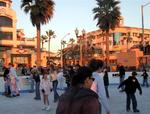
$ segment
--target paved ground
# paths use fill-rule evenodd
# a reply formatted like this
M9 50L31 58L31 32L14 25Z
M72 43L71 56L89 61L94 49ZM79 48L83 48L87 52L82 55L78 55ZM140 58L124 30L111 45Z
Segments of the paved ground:
M51 110L49 111L45 111L41 110L42 102L43 101L37 101L33 99L34 95L33 93L22 93L21 96L14 98L7 98L4 96L0 96L0 114L55 114L56 106L57 108L57 103L53 103L53 93L51 93L50 98L50 102ZM109 98L111 110L111 114L131 114L134 112L126 112L125 109L125 102L126 98L125 93L120 93L116 88L118 87L114 85L112 85L109 87L110 95L110 100ZM140 108L140 113L138 114L149 114L150 110L150 88L145 88L144 86L143 90L143 94L141 97L138 93L138 90L136 96L137 96L138 106L139 110ZM59 94L63 92L61 91L59 91ZM105 114L104 111L103 109L103 114Z

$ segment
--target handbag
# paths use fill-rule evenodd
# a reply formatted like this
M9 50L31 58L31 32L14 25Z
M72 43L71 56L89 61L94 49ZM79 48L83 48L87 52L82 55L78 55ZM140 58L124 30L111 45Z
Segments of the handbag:
M45 90L44 89L40 90L43 92L41 93L45 93Z

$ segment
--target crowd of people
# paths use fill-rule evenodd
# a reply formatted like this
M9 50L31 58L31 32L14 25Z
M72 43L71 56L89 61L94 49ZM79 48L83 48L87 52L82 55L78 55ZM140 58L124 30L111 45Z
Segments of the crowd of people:
M89 61L88 65L82 67L78 64L73 66L69 65L70 66L65 66L62 68L55 66L57 65L51 64L48 69L41 68L39 69L38 67L34 66L29 70L23 70L23 72L26 76L26 74L30 75L29 80L30 78L30 82L31 88L29 92L35 92L35 96L34 99L37 100L42 100L43 103L42 110L50 110L49 96L52 91L54 95L53 101L54 103L58 103L56 111L56 114L102 114L102 106L105 110L106 114L110 114L111 110L109 104L109 100L110 96L109 91L109 87L108 89L109 83L108 69L105 65L104 62L100 60L92 59L93 60ZM128 113L131 109L130 108L130 104L132 100L133 108L133 112L139 112L139 109L137 109L137 102L135 94L137 88L139 91L140 95L142 95L142 90L140 85L137 79L136 78L137 73L133 70L132 75L125 79L125 69L124 67L121 63L118 67L119 76L120 78L120 82L118 88L122 88L120 92L125 92L127 97L126 102L126 110ZM19 79L17 75L16 70L10 62L9 66L4 68L4 86L5 90L3 94L8 97L15 97L20 96L19 88L18 83ZM148 73L144 70L141 76L143 77L143 82L142 86L144 86L148 87L149 86L148 81ZM57 91L59 87L60 90L65 90L63 94L59 95ZM64 83L66 83L67 87L65 89L64 87Z

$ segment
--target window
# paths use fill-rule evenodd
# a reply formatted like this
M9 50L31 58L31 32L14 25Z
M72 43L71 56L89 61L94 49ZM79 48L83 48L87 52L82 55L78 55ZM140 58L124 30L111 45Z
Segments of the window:
M0 6L2 6L6 7L6 3L5 2L1 2L0 0Z
M0 27L12 27L12 19L4 16L0 16Z
M12 40L13 36L13 33L11 32L0 32L0 40L3 39L8 40Z

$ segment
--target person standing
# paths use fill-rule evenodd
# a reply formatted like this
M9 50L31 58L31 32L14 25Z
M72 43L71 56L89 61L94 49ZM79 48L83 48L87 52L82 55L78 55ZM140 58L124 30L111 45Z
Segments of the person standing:
M50 78L52 82L53 89L54 95L54 102L57 102L59 98L59 95L57 91L58 82L57 77L57 72L56 68L53 67L55 66L51 67L50 74Z
M4 80L4 93L3 94L8 97L11 97L11 87L10 83L9 70L7 67L3 67L4 72L3 76Z
M77 72L72 79L71 85L61 96L58 103L56 111L56 114L101 114L100 104L98 100L98 96L95 92L90 89L93 81L92 74L91 70L87 67L80 67Z
M107 97L106 96L105 88L104 86L103 75L104 77L103 70L103 65L104 65L103 61L94 59L92 59L89 63L89 68L93 71L92 75L93 79L94 77L95 79L91 87L91 89L97 93L99 97L99 100L103 107L105 108L106 114L110 114L110 109Z
M31 71L33 78L35 82L35 95L34 99L36 100L40 100L41 99L40 92L40 88L39 90L40 84L40 74L36 66L35 65Z
M63 69L59 69L59 72L57 74L58 86L59 89L63 90L64 88L65 79L63 75Z
M142 75L140 76L143 76L143 86L145 86L145 83L147 87L149 87L148 80L148 72L147 74L146 70L144 70Z
M132 72L132 76L129 76L129 78L123 81L118 87L118 89L123 86L125 85L125 90L127 98L126 101L126 111L129 112L130 110L130 104L132 100L133 110L135 112L140 112L138 108L137 110L137 102L135 94L137 88L139 90L139 94L142 95L142 90L140 85L137 79L136 78L137 73L134 71Z
M103 77L105 89L107 98L109 98L109 93L108 88L109 84L109 80L107 68L105 68L104 71L104 77Z
M18 88L18 84L17 84L19 80L16 72L16 69L15 69L13 64L9 63L9 74L8 74L10 78L11 82L10 80L11 84L11 93L13 97L20 96L19 89Z
M124 81L125 75L125 69L123 65L121 63L118 68L119 73L120 83L118 84L120 84ZM123 92L124 90L124 86L122 86L120 92Z
M50 81L49 81L46 73L43 73L43 77L40 84L40 90L43 96L44 107L43 105L42 110L48 110L46 111L50 110L49 101L48 97L50 92L51 86Z

